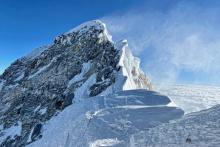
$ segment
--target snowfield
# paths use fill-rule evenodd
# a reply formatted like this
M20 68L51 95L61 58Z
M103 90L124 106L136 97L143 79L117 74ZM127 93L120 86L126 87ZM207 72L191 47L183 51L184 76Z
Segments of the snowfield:
M142 90L131 90L127 91L120 92L106 96L99 96L91 98L88 98L83 101L77 102L75 104L68 107L50 120L45 124L42 135L43 137L39 140L29 145L29 147L74 147L89 147L112 146L117 146L119 147L128 146L130 136L135 133L139 132L142 130L147 130L160 124L168 122L171 120L179 118L185 113L180 109L173 106L168 106L171 102L169 98L158 93L150 91Z
M219 147L220 143L220 105L218 105L214 107L207 110L202 111L193 113L191 114L185 115L182 119L174 121L170 123L160 125L147 131L143 131L134 135L130 138L130 147L141 147L145 146L150 147L165 147L163 146L170 147ZM187 143L187 138L190 139L190 143Z
M170 121L172 122L162 124L150 129L146 131L142 131L134 135L130 139L129 147L141 147L145 146L150 147L203 147L219 147L220 143L220 104L220 88L211 86L202 86L180 85L166 86L159 88L159 91L164 94L166 94L174 101L176 105L183 109L186 113L190 113L179 119Z
M157 91L158 91L163 94L168 96L176 105L182 109L183 109L186 114L188 113L195 112L207 109L212 107L218 104L220 104L220 87L209 86L205 86L197 85L198 86L192 85L166 85L158 87Z

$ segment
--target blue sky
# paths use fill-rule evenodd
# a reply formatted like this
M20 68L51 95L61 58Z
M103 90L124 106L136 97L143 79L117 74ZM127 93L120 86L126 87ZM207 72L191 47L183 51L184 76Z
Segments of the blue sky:
M219 16L220 12L220 1L216 0L146 0L61 0L63 1L55 0L1 0L0 11L0 73L16 59L26 54L34 48L51 43L55 36L67 31L83 22L94 19L101 19L106 22L109 30L112 35L114 40L118 40L127 38L130 46L134 54L141 58L141 65L145 72L151 77L154 82L162 82L179 83L196 84L219 85L220 81L218 74L220 71L220 20Z
M114 5L116 1L96 0L78 0L80 1L72 0L31 0L0 0L0 41L0 71L2 72L4 68L10 65L11 62L29 52L34 48L47 44L51 43L54 37L61 33L65 32L73 27L78 25L83 22L88 20L95 19L108 15L116 11L126 9L137 4L134 0L126 0L126 2L121 0L117 0L117 5Z

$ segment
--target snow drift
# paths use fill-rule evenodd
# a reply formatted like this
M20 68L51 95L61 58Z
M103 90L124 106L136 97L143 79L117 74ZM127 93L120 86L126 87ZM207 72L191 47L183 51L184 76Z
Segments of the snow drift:
M105 96L99 96L88 99L77 103L68 107L62 112L57 116L54 117L44 125L43 138L29 145L29 147L57 147L61 146L68 147L89 147L112 146L124 147L128 146L130 136L135 133L144 130L151 128L163 123L168 122L173 119L179 118L183 115L183 111L176 107L168 105L171 103L169 98L158 93L150 91L142 90L132 90L128 91L124 91L109 95Z

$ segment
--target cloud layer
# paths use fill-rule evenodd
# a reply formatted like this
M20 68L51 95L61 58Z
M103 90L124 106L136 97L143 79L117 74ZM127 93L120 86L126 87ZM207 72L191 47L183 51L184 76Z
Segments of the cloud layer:
M200 4L195 1L191 2L181 1L164 11L162 11L155 9L148 10L142 6L139 10L135 9L124 13L118 13L101 19L107 23L108 28L115 40L127 38L130 46L134 53L142 59L142 66L146 73L150 74L150 75L154 81L175 82L184 82L214 84L220 83L219 77L220 67L220 16L219 18L220 8L218 5L206 4Z

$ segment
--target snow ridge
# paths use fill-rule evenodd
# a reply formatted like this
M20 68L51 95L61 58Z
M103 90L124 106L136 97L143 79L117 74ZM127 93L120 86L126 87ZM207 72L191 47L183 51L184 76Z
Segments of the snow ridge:
M183 115L183 111L175 107L168 107L169 103L171 102L168 97L159 94L155 92L143 90L132 90L128 91L124 91L109 95L105 96L98 96L85 100L80 101L68 107L62 112L58 116L54 117L44 125L46 129L43 133L43 138L27 146L30 147L54 147L63 146L68 144L68 147L89 147L110 146L114 146L127 147L129 142L128 138L133 134L142 130L154 127L154 126L168 121L174 119L179 118ZM143 119L143 116L148 119Z
M142 70L140 68L140 59L136 57L133 56L130 49L129 49L127 40L123 40L117 43L116 44L116 48L120 50L121 51L121 55L119 63L119 66L123 67L122 68L122 74L127 78L123 86L123 90L140 89L145 89L152 90L152 86L150 80L146 78L146 76Z

